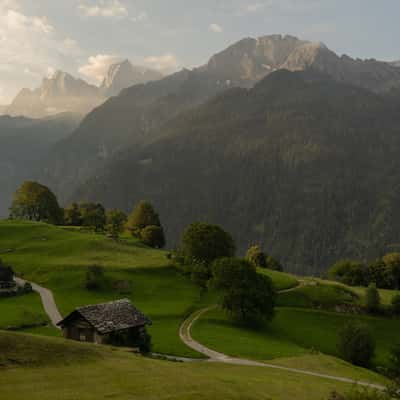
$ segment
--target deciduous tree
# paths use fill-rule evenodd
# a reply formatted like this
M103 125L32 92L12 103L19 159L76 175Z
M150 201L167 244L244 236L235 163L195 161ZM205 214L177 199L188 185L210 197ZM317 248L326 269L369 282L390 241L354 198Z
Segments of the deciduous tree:
M62 223L63 217L63 213L58 203L56 196L51 192L49 188L33 181L25 181L22 185L15 193L10 210L10 214L11 218L18 218L36 221L41 221L56 224Z
M258 323L271 320L274 314L274 304L275 295L271 279L263 275L257 273L255 266L244 259L232 258L219 258L212 265L212 276L211 285L216 289L221 292L221 307L239 321L247 323Z

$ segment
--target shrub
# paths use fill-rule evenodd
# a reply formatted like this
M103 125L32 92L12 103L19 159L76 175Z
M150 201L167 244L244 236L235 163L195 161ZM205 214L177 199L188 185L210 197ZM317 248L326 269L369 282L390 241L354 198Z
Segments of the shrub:
M106 230L112 238L117 239L124 229L124 226L127 220L127 218L126 214L119 210L115 209L107 211L106 216Z
M144 244L154 248L163 248L165 245L165 238L163 229L159 226L148 226L146 227L140 231L140 237Z
M267 266L267 255L262 251L260 246L258 245L252 245L247 251L246 256L246 260L248 261L255 266L261 268L266 268Z
M11 267L7 265L0 259L0 282L10 282L13 280L14 274L14 273Z
M394 295L391 302L392 306L392 311L394 315L400 315L400 295Z
M370 284L366 291L366 307L367 311L371 313L375 313L379 312L381 303L380 296L375 283L371 283L373 284Z
M369 367L375 352L375 342L367 326L357 322L352 321L345 325L339 333L339 340L338 349L343 359L355 365L365 367Z
M358 262L353 261L349 260L341 260L334 264L329 270L328 275L333 279L348 285L355 286L361 286L365 285L365 269L364 265Z
M281 263L276 259L271 256L268 256L267 259L267 268L273 270L282 272L283 271L283 267Z
M98 290L102 288L105 282L105 277L103 268L95 265L93 266L88 267L86 274L85 285L86 289L91 290Z
M106 216L104 207L98 203L82 203L80 206L80 212L82 220L82 225L93 229L96 231L103 231L106 223Z

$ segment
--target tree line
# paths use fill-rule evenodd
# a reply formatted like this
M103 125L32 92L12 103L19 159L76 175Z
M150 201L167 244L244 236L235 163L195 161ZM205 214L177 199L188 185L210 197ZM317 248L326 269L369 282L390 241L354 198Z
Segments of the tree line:
M15 193L10 209L10 218L44 222L56 225L83 227L89 228L97 232L104 232L114 239L118 239L122 233L126 230L150 247L161 248L165 247L165 234L158 215L151 204L146 201L141 201L135 206L130 214L126 215L123 211L116 209L106 210L102 204L90 202L74 203L65 208L60 207L57 198L48 187L32 181L25 181Z
M389 253L379 259L369 263L365 263L351 260L340 260L331 267L328 272L329 277L347 285L354 286L368 286L371 284L375 284L378 288L385 289L400 289L400 253Z

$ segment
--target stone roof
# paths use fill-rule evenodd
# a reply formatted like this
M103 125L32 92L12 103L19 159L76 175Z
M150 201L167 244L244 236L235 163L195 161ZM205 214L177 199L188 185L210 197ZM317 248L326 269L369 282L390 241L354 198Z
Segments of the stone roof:
M127 299L124 299L103 304L91 305L78 308L57 325L66 326L71 317L77 313L81 315L86 320L101 334L106 334L111 332L123 330L135 327L143 326L147 324L151 325L151 320L148 318L140 311Z

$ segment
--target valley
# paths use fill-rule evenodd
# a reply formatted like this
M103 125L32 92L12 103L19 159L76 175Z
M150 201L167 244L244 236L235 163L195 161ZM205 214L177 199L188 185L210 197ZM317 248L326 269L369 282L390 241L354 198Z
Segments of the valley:
M218 295L212 291L203 292L188 279L181 275L170 263L164 251L149 249L128 236L123 236L119 244L101 234L79 231L66 227L56 227L42 223L2 221L0 225L0 244L1 258L12 265L19 276L51 289L61 313L65 315L78 306L103 302L127 296L153 320L153 326L149 328L155 353L200 359L205 356L186 346L179 336L179 330L185 319L194 311L215 305ZM255 329L238 326L219 310L214 308L203 314L191 327L191 336L203 345L228 355L311 372L378 384L385 382L385 378L367 370L352 366L337 358L337 332L352 315L316 309L319 300L320 307L343 304L343 302L362 302L365 290L349 288L335 283L296 277L276 271L260 270L270 276L279 292L276 315L272 323ZM46 339L42 336L60 338L60 332L51 326L36 293L19 297L0 299L0 329L17 329L19 334L0 333L0 346L8 338L36 343L33 352L39 351L42 345L79 346L63 342L59 339ZM374 365L387 365L391 343L395 342L399 320L376 317L356 316L371 328L377 341L377 354ZM252 377L260 375L265 383L277 374L287 381L287 374L297 380L295 372L259 370L255 366L203 365L201 361L185 364L185 373L192 373L200 379L201 373L213 374L214 380L228 372L246 375L248 370ZM144 363L150 368L166 368L164 376L176 368L183 372L179 364L162 361L143 360L122 351L108 353L109 350L86 347L89 351L101 354L101 361L92 378L106 365L117 361L123 364L132 358L132 373L138 373L134 366ZM131 291L122 293L111 284L97 292L85 289L84 281L87 268L94 263L103 267L107 278L113 281L128 281ZM71 374L74 361L48 368L46 358L39 369L32 369L36 355L15 369L6 370L1 379L17 379L20 370L28 377L26 385L40 370L55 373ZM324 382L321 388L327 388L334 383L321 377L316 379ZM386 291L386 301L397 292ZM48 386L41 393L49 394L54 388ZM302 301L298 301L298 296L309 299L309 303ZM301 377L303 385L312 377ZM326 288L332 288L332 292L327 295ZM342 295L351 292L351 297ZM47 351L42 355L47 358ZM335 387L342 385L336 382Z

